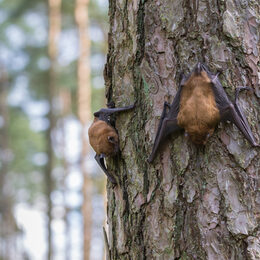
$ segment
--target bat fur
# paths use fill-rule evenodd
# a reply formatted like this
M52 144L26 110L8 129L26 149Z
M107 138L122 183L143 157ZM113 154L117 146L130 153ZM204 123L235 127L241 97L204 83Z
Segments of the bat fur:
M240 91L246 89L250 89L247 87L241 87L236 89L235 103L230 101L225 91L218 78L218 74L216 75L210 72L204 64L198 63L188 77L184 76L172 104L165 102L154 144L153 149L148 161L152 162L154 159L159 146L168 135L179 130L184 129L185 131L185 135L189 137L193 143L200 145L205 145L208 139L213 133L217 125L221 121L230 121L235 124L252 146L259 146L255 140L249 125L238 104L237 98Z
M94 120L88 131L89 141L95 152L96 152L95 159L104 172L107 176L110 181L114 184L116 184L116 180L112 174L108 172L106 165L105 167L104 159L105 157L114 156L119 150L119 140L118 135L116 131L110 124L110 117L112 114L132 109L134 105L129 106L120 108L103 108L98 111L94 113Z

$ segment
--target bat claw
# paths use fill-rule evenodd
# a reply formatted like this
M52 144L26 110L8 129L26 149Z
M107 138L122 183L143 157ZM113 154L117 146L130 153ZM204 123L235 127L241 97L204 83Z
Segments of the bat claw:
M203 69L203 64L199 62L198 62L195 67L194 69L194 73L198 75L198 74L202 73L201 72L204 68Z
M252 91L254 90L250 87L246 86L240 86L236 88L236 91L241 92L239 91L246 90Z
M171 108L171 104L169 102L165 101L164 104L166 106L170 109Z
M111 102L107 103L107 107L110 108L115 108L115 104L114 101L109 101Z

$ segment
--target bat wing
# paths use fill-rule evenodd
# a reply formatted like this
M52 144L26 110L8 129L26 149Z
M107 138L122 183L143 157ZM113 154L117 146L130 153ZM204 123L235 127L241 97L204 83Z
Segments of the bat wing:
M132 105L128 106L119 108L103 108L98 111L94 113L94 116L99 118L99 120L104 120L102 121L108 122L109 120L110 115L112 115L114 113L120 112L132 109L136 105Z
M116 180L115 179L108 171L105 165L104 160L104 155L101 154L101 155L96 154L95 157L95 159L104 172L107 176L110 181L114 184L116 184Z
M155 140L153 147L152 152L148 160L149 164L150 163L154 160L155 156L160 144L165 140L167 136L174 132L178 131L181 129L178 125L177 122L177 118L179 110L179 106L181 94L182 85L181 85L178 90L176 95L171 105L166 102L165 101L164 106L157 132ZM167 114L167 107L169 107L169 111Z
M205 67L202 68L205 70L212 81L212 87L214 94L217 106L220 112L221 121L230 121L235 124L245 137L250 143L250 144L254 146L258 146L255 140L249 125L239 106L237 101L238 93L243 89L248 89L246 88L238 88L236 91L236 97L234 105L229 99L223 87L218 78L218 75L214 75L208 71L209 70Z

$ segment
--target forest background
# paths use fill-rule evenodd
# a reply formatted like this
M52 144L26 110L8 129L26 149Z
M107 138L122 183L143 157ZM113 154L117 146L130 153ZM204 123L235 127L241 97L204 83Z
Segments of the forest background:
M104 0L81 1L37 0L0 0L0 145L0 259L83 259L84 254L89 254L91 259L103 259L103 238L102 227L104 223L104 198L105 178L94 161L92 151L84 149L87 128L82 128L82 124L89 125L90 113L105 105L104 91L103 70L107 48L108 16L107 17L108 2ZM84 214L82 214L82 206L85 199L83 191L87 181L91 188L91 207L86 213L91 216L91 227L87 235L83 224ZM78 99L80 88L85 81L89 81L85 87L91 87L91 94L84 108ZM91 65L90 79L80 77L81 65L87 71ZM90 53L88 61L88 50L82 49L81 43L85 41L91 43ZM91 233L90 249L83 247L84 239ZM85 4L82 15L77 16L76 7ZM80 114L80 109L88 109L88 115ZM88 10L89 22L85 16Z

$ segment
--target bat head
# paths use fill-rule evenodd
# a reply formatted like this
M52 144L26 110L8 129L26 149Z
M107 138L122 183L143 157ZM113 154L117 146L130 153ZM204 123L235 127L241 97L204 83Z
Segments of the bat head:
M116 154L119 150L119 142L117 133L114 131L115 132L111 132L107 137L108 142L111 147L111 150L113 150L112 154Z
M205 145L207 141L208 137L208 135L200 134L190 134L189 137L192 142L197 145Z
M214 128L210 129L208 129L204 131L199 131L185 132L185 136L190 138L189 139L195 144L198 145L206 145L207 142L209 137L213 134L214 130Z

